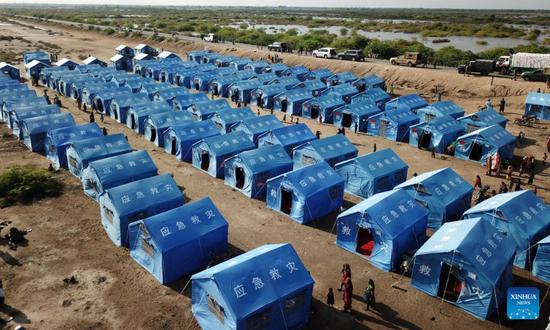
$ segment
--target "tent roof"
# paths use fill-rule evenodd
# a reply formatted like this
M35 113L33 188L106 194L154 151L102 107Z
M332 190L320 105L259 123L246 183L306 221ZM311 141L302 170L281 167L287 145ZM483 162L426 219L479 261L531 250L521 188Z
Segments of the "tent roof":
M35 134L44 133L51 129L69 126L74 126L75 122L73 116L69 113L55 113L52 114L24 119L23 124L27 129L28 135Z
M301 123L294 125L288 125L270 130L264 134L270 134L276 137L279 141L285 145L289 145L295 143L303 141L306 139L315 139L315 136L308 127L308 126L303 123Z
M431 104L418 111L425 111L432 110L444 115L463 114L464 114L464 109L462 108L454 102L450 100L446 101L442 101Z
M249 107L243 107L241 108L237 108L230 111L223 111L218 113L214 116L224 122L229 122L233 123L249 118L254 117L256 116Z
M415 121L415 120L419 120L419 117L411 111L407 109L399 108L394 110L382 112L380 115L399 124L404 124Z
M41 65L45 67L48 67L48 65L40 61L36 60L32 60L32 61L26 64L25 63L25 68L30 69L38 65Z
M8 67L12 69L19 70L16 67L8 63L4 62L0 62L0 69L2 69L6 67Z
M58 147L63 145L67 145L74 141L78 141L86 138L102 136L102 131L96 123L87 123L89 124L78 125L54 129L48 131L48 139L54 146Z
M188 94L184 94L175 96L172 101L173 102L188 103L200 103L210 101L205 93L190 93Z
M507 118L501 115L492 109L487 109L458 118L459 121L466 119L471 118L477 121L496 124L506 122Z
M482 220L479 218L449 222L445 224L429 238L427 242L416 252L415 256L432 254L453 253L459 253L474 267L484 275L492 284L496 284L504 271L513 257L516 249L516 245L512 239L507 238L500 233L487 221ZM483 256L484 265L477 260L475 256ZM487 244L490 240L495 246L493 247ZM484 251L489 250L490 256Z
M273 63L275 64L270 64L269 67L271 70L272 71L283 71L288 69L288 66L286 64L282 63Z
M320 162L315 164L310 165L291 171L269 180L267 181L275 180L281 177L292 183L294 188L299 191L305 196L310 196L327 189L336 185L342 184L345 181L325 162Z
M445 115L440 117L436 117L431 120L427 122L422 122L418 124L411 126L411 127L425 126L429 126L433 129L444 134L447 133L459 132L464 131L464 127L457 120L452 117Z
M62 66L69 63L76 64L77 66L77 63L72 60L67 58L64 58L60 60L55 63L54 65L58 66Z
M271 72L269 73L259 74L255 76L255 79L250 79L252 80L256 80L261 84L266 84L276 79L280 79L275 73Z
M418 108L423 107L428 105L427 101L418 95L416 94L409 94L407 95L401 96L388 102L387 105L390 105L395 104L398 108L402 107L413 108Z
M350 84L346 83L347 84L341 84L334 86L328 88L325 92L328 93L344 96L342 95L345 95L355 94L359 92L358 91L355 87Z
M275 129L276 128L283 127L284 125L276 116L272 115L264 115L262 116L253 117L242 120L241 124L247 127L249 131L253 134L264 132L267 130Z
M101 136L83 140L73 141L71 144L82 160L90 159L102 155L108 155L114 153L128 152L132 151L132 147L131 147L123 134L111 134L113 135Z
M225 155L234 153L242 150L255 148L255 144L251 141L247 134L241 131L236 131L221 135L217 135L204 138L201 142L202 142L208 145L211 151L218 155Z
M370 89L366 91L356 95L353 99L366 99L374 103L381 100L385 100L385 99L389 100L390 98L389 94L388 94L380 88L376 87L377 88Z
M262 84L259 80L255 79L252 79L248 80L242 80L235 82L232 85L231 83L231 87L237 87L241 89L251 89L256 88L262 85Z
M311 74L317 78L324 77L328 77L334 75L334 73L330 70L327 68L321 68L319 69L313 70L312 69Z
M361 79L365 80L368 84L373 85L380 84L384 84L385 82L383 79L376 75L368 75L362 78Z
M294 77L290 76L285 76L283 77L279 77L275 79L274 78L274 83L275 83L281 86L288 86L295 85L300 83L300 80Z
M120 217L129 214L136 212L136 210L141 210L150 208L156 205L170 203L173 201L183 200L183 196L179 188L170 174L164 174L135 181L108 189L106 192Z
M294 249L289 243L264 245L193 275L191 280L212 280L216 283L224 299L232 310L237 320L243 319L267 305L286 297L300 289L313 284L314 282L310 274ZM255 289L253 279L259 279L262 285L261 289ZM246 294L242 295L236 295L238 289L243 289Z
M152 114L156 114L164 112L173 112L171 107L165 102L151 102L147 103L144 103L131 106L131 108L135 113L139 115L144 114L148 115Z
M349 104L346 105L339 108L342 112L355 114L361 116L365 116L369 117L376 114L381 112L381 110L373 103L366 101L362 102L357 102Z
M112 102L116 102L116 103L119 107L132 106L145 103L148 104L153 103L150 99L147 94L141 93L127 93L129 94L114 95L113 98Z
M125 57L119 54L117 54L113 56L110 59L110 61L115 62L120 60L124 58Z
M148 58L152 58L150 57L152 56L146 53L140 53L138 54L133 58L138 61L140 60L143 60Z
M140 174L146 172L157 173L157 168L154 162L146 151L142 150L141 151L131 152L94 161L89 164L89 167L94 171L100 182L104 184L118 180L119 180L121 175L130 178L134 178Z
M341 218L356 214L360 214L362 218L366 218L377 223L379 227L383 229L386 234L392 238L396 237L407 228L412 227L418 222L427 219L428 211L417 203L408 193L401 189L397 189L376 194L364 200L358 204L340 214L337 218Z
M357 148L350 142L348 138L341 134L337 134L324 138L310 141L303 145L296 148L301 148L307 145L312 147L323 159L331 159L343 155L351 153L357 153Z
M143 224L146 228L148 233L152 237L155 244L161 251L165 252L188 243L195 240L199 240L205 235L212 231L222 228L227 227L228 223L209 197L206 197L148 218L143 220Z
M329 79L346 80L344 81L353 80L357 80L358 78L353 73L349 71L347 71L343 72L337 73L330 77L329 78Z
M246 151L240 153L234 157L239 159L254 173L262 173L268 171L272 168L287 165L292 166L292 161L281 145L272 145L270 146L264 146L259 148Z
M193 107L196 112L205 113L209 113L216 112L222 109L229 109L229 110L233 109L229 104L226 99L215 99L217 100L212 100L197 102L193 104Z
M284 95L290 102L300 101L301 100L307 100L313 98L311 91L309 89L301 88L296 88L298 89L293 89L280 94L280 95Z
M116 51L120 51L126 48L130 48L129 47L123 44L120 45L115 48Z
M307 67L300 65L299 66L295 66L289 67L287 71L292 74L295 75L306 73L309 73L310 71Z
M277 83L273 83L275 84L263 85L258 87L257 90L262 92L264 96L265 95L276 95L284 92L286 89L284 85Z
M295 87L303 88L311 91L316 90L325 89L327 88L326 84L322 82L319 80L307 80L302 82L298 82Z
M546 93L542 93L530 92L527 97L525 103L527 104L538 105L548 107L550 107L550 94Z
M250 62L251 62L251 60L247 58L242 58L238 57L234 59L229 63L232 64L236 64L240 65L242 64L246 64Z
M345 162L353 162L362 167L365 171L370 173L372 177L382 177L400 170L407 169L408 165L402 160L398 156L392 149L384 149L376 152L364 155ZM343 162L338 164L343 164Z
M165 126L168 127L182 123L188 121L192 121L193 119L192 115L186 111L165 111L167 112L155 113L148 116L148 120L157 128Z
M267 67L270 65L265 61L249 61L251 62L247 63L247 66L249 66L253 68L262 68Z
M544 244L550 244L550 235L547 236L538 242L537 244L541 245Z
M475 138L478 136L480 136L486 140L486 141L491 142L497 147L503 146L514 142L517 139L506 130L499 125L493 125L488 127L482 128L467 134L461 136L456 140L461 140L472 137Z
M136 47L135 45L135 49L141 50L142 49L146 47L151 47L146 44L142 43L140 45L139 43Z
M195 121L174 126L171 126L171 130L181 139L184 140L203 139L201 138L217 135L219 135L219 131L215 124L212 120L206 120L202 121Z
M307 102L311 104L315 104L325 108L328 107L337 107L345 105L345 102L338 95L329 93L329 94L322 95L317 97L315 97L308 101Z

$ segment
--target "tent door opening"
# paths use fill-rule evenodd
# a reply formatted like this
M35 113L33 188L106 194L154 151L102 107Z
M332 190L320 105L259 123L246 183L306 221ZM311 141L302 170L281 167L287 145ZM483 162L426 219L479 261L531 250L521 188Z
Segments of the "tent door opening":
M438 294L437 295L445 300L454 303L457 301L463 286L463 282L459 280L453 272L452 267L448 264L443 262L441 269L439 280Z
M281 204L280 211L284 213L290 215L292 208L292 191L288 190L284 188L281 188Z
M244 187L245 176L244 169L241 167L237 166L235 169L235 176L236 184L236 188L241 189Z
M116 107L114 110L113 108L114 119L117 120L118 120L119 116L118 115L118 110Z
M130 115L131 119L131 129L136 129L136 125L137 127L136 122L135 115L133 114Z
M258 107L262 107L262 94L259 94L256 99L256 103Z
M386 136L387 126L387 121L383 120L381 120L380 123L379 132L379 136L383 136L384 137Z
M151 127L150 130L150 141L153 142L156 140L156 129L153 127Z
M432 135L432 133L422 130L418 140L418 148L423 149L428 149L430 146Z
M357 246L356 251L361 254L366 256L370 256L374 247L374 239L372 234L372 230L367 228L358 228L357 241Z
M342 126L345 127L350 128L352 124L352 118L351 114L345 113L343 113L342 120Z
M98 189L97 183L93 180L87 179L86 181L85 179L84 185L86 190L92 190L97 193L99 192Z
M319 106L315 105L311 107L311 118L315 119L316 118L319 116L319 110L320 112Z
M200 84L199 83L195 83L195 88L198 92L200 89Z
M100 101L96 102L94 103L96 103L96 107L99 113L100 112L104 112L104 110L103 103Z
M177 144L176 146L177 141L175 137L172 137L171 142L171 153L172 155L176 155L177 151Z
M210 159L208 151L204 151L204 149L201 154L201 169L205 171L207 171L209 168Z
M358 91L360 92L364 92L366 89L366 84L358 84L360 85L356 86Z
M481 144L476 142L475 141L472 145L472 148L470 152L469 157L470 160L479 161L481 160L483 148Z
M282 112L286 112L288 108L288 102L287 100L283 100L282 102L281 100L281 110Z

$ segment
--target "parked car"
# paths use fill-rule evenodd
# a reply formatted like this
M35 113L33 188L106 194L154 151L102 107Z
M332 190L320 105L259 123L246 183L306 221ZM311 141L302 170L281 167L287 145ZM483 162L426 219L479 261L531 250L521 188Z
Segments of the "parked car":
M317 57L321 57L326 59L329 58L336 58L337 53L335 49L333 48L322 48L315 50L312 52L312 56Z
M284 42L275 42L273 43L268 45L268 49L269 51L284 52L291 52L291 48L289 44Z
M205 42L211 42L213 43L217 42L217 38L215 34L211 33L210 33L203 37L203 39Z
M363 54L361 50L348 50L344 52L342 52L337 54L338 59L343 60L359 61L363 61L365 60L365 56Z
M469 74L473 74L488 75L496 69L496 61L488 60L472 60L466 65L462 65L458 66L457 70L459 74L463 74L467 72Z
M390 63L393 65L407 65L410 67L422 66L424 67L426 66L426 62L424 58L421 53L415 52L406 52L402 55L397 57L394 57L390 58Z
M536 69L536 70L525 72L521 74L521 76L524 80L529 81L540 81L544 82L550 79L550 75L546 74L545 75L544 69Z

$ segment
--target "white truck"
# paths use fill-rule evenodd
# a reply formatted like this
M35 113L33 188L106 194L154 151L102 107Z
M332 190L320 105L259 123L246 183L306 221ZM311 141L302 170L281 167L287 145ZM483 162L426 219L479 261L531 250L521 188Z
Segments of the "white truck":
M517 74L521 74L522 72L535 70L550 66L550 54L528 53L518 53L508 56L503 56L499 57L496 65L496 69L499 73L504 74L510 74L515 72Z
M203 37L203 39L206 43L207 42L216 43L217 42L217 38L215 34L214 33L210 33Z

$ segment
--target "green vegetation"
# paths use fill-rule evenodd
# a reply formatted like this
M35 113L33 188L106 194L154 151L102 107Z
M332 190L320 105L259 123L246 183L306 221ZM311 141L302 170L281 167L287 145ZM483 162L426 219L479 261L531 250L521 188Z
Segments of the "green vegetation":
M0 175L0 207L6 207L18 203L27 203L47 197L54 197L60 195L63 187L62 183L46 170L42 169L37 169L30 167L21 167L17 166L9 169Z

